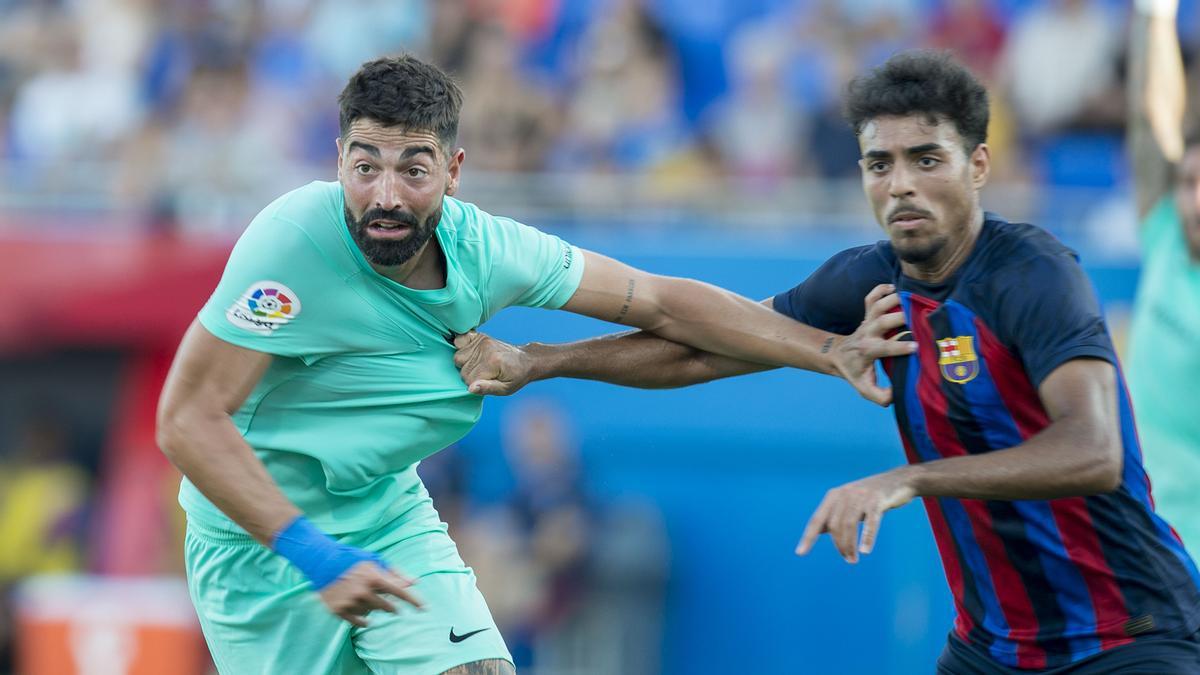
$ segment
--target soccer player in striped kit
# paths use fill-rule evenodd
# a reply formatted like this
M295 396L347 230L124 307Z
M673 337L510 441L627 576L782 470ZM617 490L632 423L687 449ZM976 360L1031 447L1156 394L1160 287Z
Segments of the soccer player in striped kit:
M884 512L923 497L956 604L957 618L938 666L938 673L1152 673L1158 675L1200 672L1200 574L1170 526L1155 513L1123 377L1093 289L1073 252L1035 225L1011 223L981 208L979 194L989 175L987 92L969 72L944 54L907 51L850 84L845 111L859 138L864 191L889 240L837 253L800 285L764 302L775 310L814 327L855 337L830 342L833 350L861 349L889 336L895 311L902 311L908 330L896 337L916 340L917 353L884 361L892 383L897 422L909 464L829 490L808 524L796 552L803 555L826 532L849 563L872 549ZM509 394L530 380L564 375L635 386L681 386L764 369L638 334L568 344L515 347L475 334L460 338L457 360L473 392Z

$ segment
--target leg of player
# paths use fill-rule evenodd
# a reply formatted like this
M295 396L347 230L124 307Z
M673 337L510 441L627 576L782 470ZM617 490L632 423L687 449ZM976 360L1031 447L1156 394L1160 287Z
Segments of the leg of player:
M373 612L369 627L353 629L352 639L355 653L372 673L391 675L415 673L513 673L511 656L483 596L478 589L474 573L463 561L425 491L421 488L416 495L417 506L370 537L369 548L377 552L389 567L411 574L425 604L420 611L402 602L395 602L396 613Z
M461 665L445 671L440 675L515 675L515 669L512 664L502 659L486 659Z

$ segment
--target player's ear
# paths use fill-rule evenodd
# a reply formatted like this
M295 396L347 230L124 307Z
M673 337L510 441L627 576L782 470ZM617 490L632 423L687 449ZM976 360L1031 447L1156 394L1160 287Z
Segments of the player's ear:
M969 161L971 169L971 175L973 187L978 190L982 189L987 182L990 172L990 149L986 143L980 143L974 148L969 157Z
M342 140L340 136L335 138L335 144L337 151L337 176L340 182L342 177L341 173L342 155Z
M452 197L456 192L459 185L462 165L465 160L465 150L459 147L450 157L448 167L448 176L445 194Z

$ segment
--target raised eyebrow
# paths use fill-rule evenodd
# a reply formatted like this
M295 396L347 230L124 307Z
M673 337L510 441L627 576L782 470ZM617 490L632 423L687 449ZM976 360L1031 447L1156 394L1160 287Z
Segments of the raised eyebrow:
M419 146L411 146L405 149L401 154L400 159L403 161L422 153L430 155L432 158L436 158L436 153L433 147L428 145L421 145Z
M381 153L378 147L358 141L351 141L348 146L348 152L351 152L357 148L366 152L376 158L381 158Z

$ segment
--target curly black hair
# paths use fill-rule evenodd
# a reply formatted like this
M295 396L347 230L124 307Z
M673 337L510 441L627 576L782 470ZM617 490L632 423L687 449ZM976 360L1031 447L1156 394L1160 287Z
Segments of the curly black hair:
M987 90L970 71L955 60L951 53L934 50L911 50L896 54L867 74L854 79L848 84L843 113L857 136L870 120L882 116L903 116L925 113L933 122L948 120L952 122L964 141L965 150L969 153L986 140L989 117L989 105Z
M406 129L433 131L447 149L455 142L463 96L457 84L443 71L410 55L391 57L383 57L364 63L350 79L338 98L340 109L340 134L344 138L353 122L361 118L368 118L386 126L398 126Z

